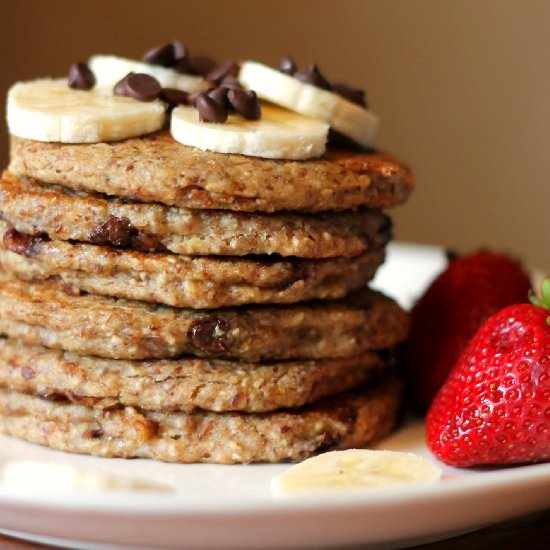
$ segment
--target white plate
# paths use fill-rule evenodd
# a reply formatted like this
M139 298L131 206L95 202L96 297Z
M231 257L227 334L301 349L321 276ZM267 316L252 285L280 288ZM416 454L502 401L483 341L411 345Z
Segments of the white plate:
M314 548L354 544L394 547L445 537L550 506L550 464L495 470L464 471L444 467L445 477L440 483L357 491L339 495L323 495L279 500L270 495L270 479L289 466L283 465L225 466L164 464L146 460L101 459L62 453L0 436L0 474L6 463L21 460L62 463L123 477L163 484L171 488L172 492L106 491L45 491L38 485L28 488L0 485L0 528L30 538L49 537L49 541L74 547L95 548L99 545L133 548ZM376 285L396 297L407 307L446 263L440 248L395 243L390 249L388 261L376 277ZM413 422L405 426L380 447L389 449L410 451L430 457L424 443L422 424Z

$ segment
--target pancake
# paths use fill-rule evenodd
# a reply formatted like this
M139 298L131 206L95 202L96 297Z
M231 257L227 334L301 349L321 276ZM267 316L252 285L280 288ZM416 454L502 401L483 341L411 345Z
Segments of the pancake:
M292 303L306 300L339 298L369 282L384 258L384 250L371 251L354 258L342 258L319 260L270 258L266 257L229 258L219 257L197 257L114 249L110 247L42 239L17 232L4 222L0 222L0 266L6 271L28 281L56 279L77 290L97 294L191 308L215 308L253 303Z
M166 131L153 134L112 143L72 144L37 142L12 136L10 171L17 176L26 176L78 190L93 191L145 202L154 202L186 208L270 212L284 210L312 212L361 208L388 208L404 204L415 186L409 168L387 155L334 149L327 152L323 158L304 161L275 160L203 151L177 143Z
M26 343L114 359L145 359L177 357L184 354L206 357L234 358L248 361L294 359L313 359L347 357L369 351L389 348L404 340L408 332L409 316L394 301L375 291L363 289L341 301L308 303L285 306L254 306L216 310L181 309L86 294L76 295L66 293L61 284L52 282L28 283L0 273L0 332Z
M226 464L260 462L298 461L320 452L336 449L365 447L388 435L397 423L401 399L401 383L394 378L370 388L361 387L333 398L327 398L307 407L259 414L205 412L181 413L144 412L132 407L117 408L110 410L96 409L62 400L49 400L11 390L0 390L0 432L63 451L109 457L132 458L136 457L183 463L205 462Z
M193 210L152 203L129 202L104 195L73 191L60 186L43 184L30 178L18 178L7 172L0 178L0 209L3 218L21 232L33 235L46 234L52 239L77 241L150 251L166 251L186 255L224 255L233 256L274 254L307 258L350 257L383 247L391 237L392 226L388 217L376 210L339 213L332 212L313 215L285 213L267 214L209 210Z
M373 352L350 358L311 361L299 361L251 363L212 359L183 358L175 360L131 361L102 359L34 346L27 346L15 340L1 338L0 343L0 386L43 396L62 396L74 402L105 409L122 405L157 411L181 411L190 412L194 410L263 412L283 408L295 408L355 387L378 375L387 368L381 355Z

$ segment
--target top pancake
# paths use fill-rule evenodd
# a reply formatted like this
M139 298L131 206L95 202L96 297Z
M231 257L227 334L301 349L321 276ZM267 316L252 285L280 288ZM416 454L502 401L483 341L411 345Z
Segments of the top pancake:
M389 208L405 203L414 186L412 175L409 168L387 155L343 150L329 150L323 158L304 161L273 160L203 151L176 143L166 131L112 143L82 144L45 143L12 137L10 171L19 176L29 176L48 183L60 184L73 189L99 192L145 202L155 202L186 208L269 212L283 210L311 212L352 209L362 206L373 208Z

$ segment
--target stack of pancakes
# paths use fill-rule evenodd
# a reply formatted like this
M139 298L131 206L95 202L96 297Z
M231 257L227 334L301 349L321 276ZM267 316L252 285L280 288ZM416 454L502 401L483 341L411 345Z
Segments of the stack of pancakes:
M270 160L200 151L177 143L165 132L114 143L70 145L12 138L11 163L0 183L0 331L6 336L0 349L0 431L58 449L116 457L149 457L165 461L226 463L297 460L326 449L364 446L388 434L397 422L402 390L391 370L391 350L407 336L408 318L394 301L365 287L384 258L385 247L391 236L391 220L380 210L404 203L413 187L409 169L381 154L333 150L320 159L305 161Z

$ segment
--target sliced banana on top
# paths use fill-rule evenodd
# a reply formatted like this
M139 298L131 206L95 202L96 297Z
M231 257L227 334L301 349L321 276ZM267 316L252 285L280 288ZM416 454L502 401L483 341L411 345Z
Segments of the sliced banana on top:
M306 159L322 156L325 150L329 126L325 123L299 115L274 106L263 105L261 120L247 120L237 115L230 115L226 123L200 122L198 112L195 108L183 106L178 107L173 111L171 121L171 133L174 139L182 144L216 152L240 154L275 159Z
M147 74L157 79L160 84L163 88L174 88L183 90L190 93L201 90L207 87L208 83L202 77L179 73L174 69L110 55L97 55L91 57L88 64L95 76L98 86L108 86L112 87L130 72Z
M77 143L90 143L120 140L153 132L162 128L166 119L166 106L160 101L142 102L126 97L114 96L111 88L97 88L87 91L76 90L68 87L66 79L42 79L16 84L9 89L7 101L7 122L10 133L22 138L48 142Z
M330 492L354 489L377 488L412 482L433 482L441 479L442 471L430 461L414 454L399 452L379 450L351 449L349 450L327 452L306 460L290 468L272 480L272 492L279 496L317 492Z
M242 63L239 78L240 83L244 86L255 91L259 97L298 113L327 122L334 129L363 146L368 146L372 141L378 127L378 117L368 110L353 103L333 92L325 90L299 80L270 67L256 62L247 61Z

